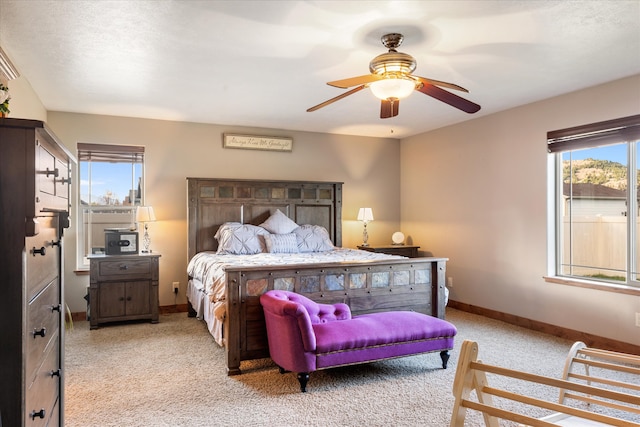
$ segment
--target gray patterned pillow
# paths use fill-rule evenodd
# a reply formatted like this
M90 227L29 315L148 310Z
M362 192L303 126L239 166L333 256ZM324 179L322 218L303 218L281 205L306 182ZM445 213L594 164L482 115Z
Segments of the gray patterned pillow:
M218 241L218 254L234 254L238 255L253 254L265 252L265 245L263 236L268 235L268 231L261 227L248 224L243 224L232 222L222 224L214 236Z
M318 252L331 250L335 249L328 232L323 226L306 224L295 229L293 232L297 237L299 252Z
M299 251L298 248L297 236L293 233L288 234L270 234L263 236L266 244L267 252L272 253L296 253Z
M279 210L276 210L267 220L259 225L271 233L276 234L288 234L292 232L298 225L286 215Z

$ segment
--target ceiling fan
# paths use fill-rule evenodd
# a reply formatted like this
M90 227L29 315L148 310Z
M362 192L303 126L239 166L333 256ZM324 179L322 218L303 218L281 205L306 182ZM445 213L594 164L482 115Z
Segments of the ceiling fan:
M417 65L416 59L405 53L396 50L401 44L404 38L402 34L396 33L391 33L381 36L382 43L389 51L377 56L370 62L369 67L371 74L329 82L327 84L335 87L347 89L356 86L348 91L308 109L307 112L312 112L364 89L369 87L374 95L381 100L380 118L390 118L398 115L400 99L407 97L415 90L439 100L470 114L480 111L481 106L445 90L441 87L467 92L468 90L455 84L445 82L412 75Z

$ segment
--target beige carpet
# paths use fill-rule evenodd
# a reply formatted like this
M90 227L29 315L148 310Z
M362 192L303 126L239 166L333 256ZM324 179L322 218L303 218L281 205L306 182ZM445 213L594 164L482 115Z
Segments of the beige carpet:
M520 328L449 308L446 318L457 326L456 348L452 351L448 369L442 370L439 353L415 356L351 367L312 372L307 393L301 393L294 373L281 375L269 359L242 363L243 376L226 377L223 351L214 343L203 322L187 317L184 313L161 316L159 324L139 323L106 326L90 332L88 322L75 322L74 329L66 332L66 350L65 425L69 427L82 426L208 426L231 425L256 426L448 426L453 405L452 387L460 344L465 338L479 342L480 358L485 362L555 377L560 377L566 355L572 342ZM480 416L471 413L467 426L483 426ZM547 390L528 390L527 392L544 396ZM511 390L518 391L518 385L509 385Z

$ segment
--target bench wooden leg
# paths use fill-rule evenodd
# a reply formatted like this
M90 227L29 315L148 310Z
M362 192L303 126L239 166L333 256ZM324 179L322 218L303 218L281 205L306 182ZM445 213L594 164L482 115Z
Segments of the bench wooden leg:
M297 376L298 380L300 384L301 392L306 392L306 386L308 382L309 378L309 373L304 372L302 373L298 373Z
M443 369L445 369L447 368L447 364L450 357L449 352L446 350L440 352L440 356L442 360L442 365Z

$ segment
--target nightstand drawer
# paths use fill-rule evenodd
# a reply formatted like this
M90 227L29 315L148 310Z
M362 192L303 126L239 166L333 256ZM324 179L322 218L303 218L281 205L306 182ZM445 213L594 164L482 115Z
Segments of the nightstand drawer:
M140 258L136 257L135 259L127 260L120 259L118 260L103 260L99 262L99 266L98 277L102 279L117 278L124 276L128 277L138 275L149 276L151 272L151 258Z

